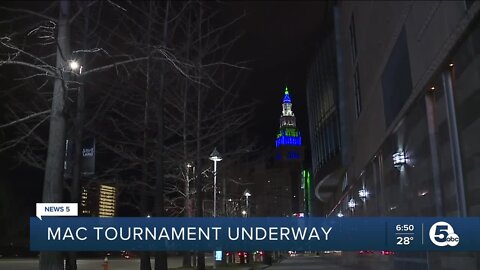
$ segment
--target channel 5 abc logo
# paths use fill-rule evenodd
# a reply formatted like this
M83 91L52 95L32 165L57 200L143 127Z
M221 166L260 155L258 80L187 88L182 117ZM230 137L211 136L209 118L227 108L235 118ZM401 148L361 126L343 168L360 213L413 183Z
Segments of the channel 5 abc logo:
M441 247L446 246L456 246L458 245L460 241L460 237L456 234L455 233L453 227L448 223L443 221L439 221L432 225L429 231L429 236L432 243L436 245Z

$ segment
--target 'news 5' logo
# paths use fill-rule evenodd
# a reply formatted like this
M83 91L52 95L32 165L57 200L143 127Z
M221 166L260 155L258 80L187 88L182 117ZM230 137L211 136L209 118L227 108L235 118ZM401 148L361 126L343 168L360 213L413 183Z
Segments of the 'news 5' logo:
M450 224L446 222L440 221L441 222L437 222L431 226L429 233L430 240L437 246L453 246L451 247L458 245L460 241L460 239L458 235L454 233L454 229L453 228Z

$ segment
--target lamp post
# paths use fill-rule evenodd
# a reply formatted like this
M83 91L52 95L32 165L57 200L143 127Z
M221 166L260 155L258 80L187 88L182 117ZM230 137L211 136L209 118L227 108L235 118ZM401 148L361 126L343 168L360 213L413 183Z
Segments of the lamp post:
M69 60L68 63L69 70L73 78L75 84L77 84L77 90L76 113L74 123L74 136L73 143L74 147L73 152L73 167L71 172L72 182L72 186L71 190L72 196L72 202L79 203L80 187L81 178L82 174L80 165L82 161L82 146L83 128L84 116L85 98L83 86L79 84L77 76L81 74L82 67L79 61L75 60Z
M185 193L185 204L186 216L189 217L191 216L190 193L190 183L189 172L191 167L192 169L193 165L189 162L187 162L186 165L186 174Z
M81 74L83 68L77 60L69 60L68 63L68 65L70 69L71 72L75 74Z
M246 198L246 215L249 216L249 198L251 195L251 194L248 189L246 189L243 194Z
M74 59L67 62L68 66L66 70L70 73L72 79L73 85L75 85L77 91L76 110L73 126L74 130L73 147L73 165L71 172L72 181L71 186L71 201L75 203L80 203L80 195L82 171L81 165L83 157L82 153L83 147L82 148L83 131L84 119L85 97L84 88L78 78L82 71L82 67L80 62ZM69 252L65 261L66 269L76 269L77 267L76 260L77 256L75 252Z
M222 158L220 154L215 147L214 149L210 155L209 159L213 161L214 163L214 169L213 174L214 178L213 193L214 197L213 198L213 217L216 217L216 192L217 184L216 186L217 167L217 162L219 162L223 159Z
M214 169L213 173L214 178L213 189L213 217L216 217L216 191L217 187L216 183L217 169L217 162L219 162L223 159L222 158L220 154L215 147L211 154L210 155L209 159L213 161L214 163ZM213 269L216 269L217 251L215 251L214 254L213 265Z

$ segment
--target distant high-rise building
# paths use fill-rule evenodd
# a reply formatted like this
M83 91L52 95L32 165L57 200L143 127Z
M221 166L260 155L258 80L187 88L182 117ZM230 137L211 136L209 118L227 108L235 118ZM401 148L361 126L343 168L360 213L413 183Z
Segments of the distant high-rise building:
M345 93L339 91L339 81L337 69L337 55L335 34L332 21L332 16L328 16L326 21L331 23L327 23L324 38L320 43L310 65L306 84L309 126L312 162L312 180L313 184L312 191L316 191L313 197L311 206L312 214L318 216L324 212L329 210L327 204L324 203L332 198L334 192L337 188L338 182L345 172L344 165L346 160L345 157L348 152L347 130L348 126L340 123L345 123L344 119L346 116L345 112L340 109L345 106Z
M319 200L314 203L322 216L480 216L479 154L480 114L478 107L480 99L480 1L381 1L377 2L345 1L332 2L335 6L329 10L332 26L321 42L317 55L312 62L307 87L315 185L315 195ZM479 258L473 253L437 252L399 253L387 261L382 261L382 269L478 269ZM365 262L361 255L344 253L344 265L355 267ZM365 264L365 268L379 268L379 260L372 260Z
M303 147L301 134L296 125L296 119L292 109L292 102L287 86L285 89L282 107L282 113L280 119L280 124L275 143L275 167L288 169L290 176L284 183L275 183L283 187L284 187L289 194L290 200L290 209L292 214L304 210L300 208L303 201L303 194L301 191L301 179L302 165L304 158L304 147Z
M116 210L116 189L114 185L110 184L101 184L97 185L82 186L82 190L80 206L80 214L83 216L111 217L115 216Z
M96 206L96 202L98 202L98 198L94 188L86 186L82 186L81 199L79 208L80 212L79 214L82 216L95 216L97 215Z
M101 184L99 190L99 202L98 206L99 210L99 217L112 217L115 215L116 201L116 189L114 186L106 185L105 185Z

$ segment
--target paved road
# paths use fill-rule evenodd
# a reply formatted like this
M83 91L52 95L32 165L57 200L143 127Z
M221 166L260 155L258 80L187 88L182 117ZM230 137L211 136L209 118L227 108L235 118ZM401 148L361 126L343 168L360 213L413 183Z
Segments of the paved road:
M352 270L349 268L347 268L336 265L332 262L328 260L317 257L309 256L300 256L296 257L291 257L271 267L267 268L269 270L314 270L312 269L319 270L327 269L330 270Z
M0 270L38 270L38 259L0 259ZM139 269L139 259L110 259L109 262L109 270L135 270ZM102 264L104 260L98 259L90 259L86 260L82 259L77 261L78 270L102 270L103 268ZM181 267L182 263L182 257L169 257L168 262L169 268ZM211 257L206 257L206 261L207 265L211 265L212 262ZM154 261L152 260L152 266Z

